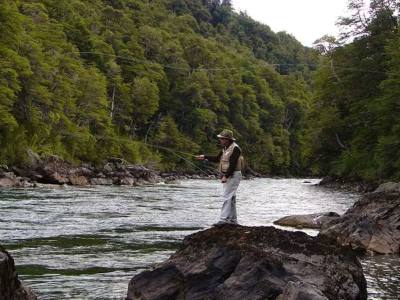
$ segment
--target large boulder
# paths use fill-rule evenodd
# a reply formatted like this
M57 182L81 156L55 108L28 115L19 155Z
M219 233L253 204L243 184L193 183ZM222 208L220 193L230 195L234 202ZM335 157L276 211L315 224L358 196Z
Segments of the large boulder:
M9 300L36 300L37 298L32 291L28 288L23 286L19 280L16 272L13 258L10 255L4 248L0 246L0 299Z
M356 202L344 215L337 219L330 222L327 227L320 232L320 235L328 236L336 239L341 245L349 245L354 249L362 252L369 251L380 254L400 253L400 193L397 186L392 184L386 185L378 188L375 192L364 195L362 199Z
M30 165L29 164L23 167L13 167L13 170L17 175L27 177L34 181L41 183L50 184L66 184L70 183L69 176L72 175L77 175L72 165L66 162L58 156L54 155L50 155L36 160L34 164Z
M180 249L167 260L157 266L153 270L145 271L132 278L128 288L127 299L231 299L278 299L282 300L297 299L330 299L334 300L345 299L367 299L366 284L361 265L350 248L344 248L327 238L309 236L301 232L289 232L270 227L248 227L225 225L196 233L185 238Z
M274 221L274 224L282 226L286 226L290 227L301 228L320 229L325 227L330 222L340 217L340 215L334 212L328 212L324 213L320 213L300 215L295 215L283 217L276 221Z

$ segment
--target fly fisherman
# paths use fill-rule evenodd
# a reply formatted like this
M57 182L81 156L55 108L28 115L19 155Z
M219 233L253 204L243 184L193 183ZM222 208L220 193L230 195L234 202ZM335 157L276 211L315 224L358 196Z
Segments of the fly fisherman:
M195 156L199 160L206 160L212 162L219 162L219 171L221 175L221 181L223 185L223 195L222 195L224 202L221 210L221 214L219 222L213 225L234 224L238 224L237 220L236 201L236 194L242 175L241 171L243 164L243 159L242 152L239 146L235 143L235 139L231 130L224 129L219 135L217 135L220 144L223 148L217 156L201 155Z

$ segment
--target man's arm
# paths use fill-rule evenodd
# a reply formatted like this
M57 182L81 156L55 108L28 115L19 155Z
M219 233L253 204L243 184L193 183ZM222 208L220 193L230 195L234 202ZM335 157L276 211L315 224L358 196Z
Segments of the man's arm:
M219 155L214 156L208 155L204 155L204 159L205 159L211 162L215 162L215 163L219 162L222 155L222 151L221 151L217 154Z
M241 154L241 150L237 147L235 147L229 160L229 166L227 172L225 173L225 177L228 178L232 176L235 170L237 163L238 160Z

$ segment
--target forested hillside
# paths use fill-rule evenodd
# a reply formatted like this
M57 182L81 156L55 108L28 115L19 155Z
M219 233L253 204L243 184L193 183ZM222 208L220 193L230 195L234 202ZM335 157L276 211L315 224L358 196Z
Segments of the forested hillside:
M122 157L131 162L148 164L163 169L191 168L183 158L189 153L212 152L217 150L215 135L223 128L233 129L246 153L247 161L256 170L272 174L297 173L306 168L305 153L310 153L305 142L305 120L311 99L311 76L319 58L314 50L305 48L290 35L272 32L269 27L254 21L245 14L234 12L229 1L209 0L68 0L0 0L0 164L23 164L26 160L26 150L30 149L40 154L56 154L69 161L98 163L112 156ZM341 138L346 144L350 139L340 130ZM396 52L395 42L385 50ZM385 85L395 84L387 78Z
M350 38L350 43L341 43L331 38L321 40L320 47L325 51L324 62L315 78L315 96L312 113L308 123L310 127L308 131L312 150L310 154L314 162L315 172L359 180L376 181L391 179L400 180L400 45L399 10L400 2L395 0L372 0L368 15L362 8L362 1L350 0L351 16L339 20L344 31L344 38Z

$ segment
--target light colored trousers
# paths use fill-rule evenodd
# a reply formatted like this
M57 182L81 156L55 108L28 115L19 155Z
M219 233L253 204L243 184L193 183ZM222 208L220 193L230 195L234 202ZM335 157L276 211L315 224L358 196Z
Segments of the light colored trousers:
M227 179L227 183L223 183L223 192L222 196L224 201L221 211L220 222L232 223L237 224L236 198L236 192L242 177L241 171L235 171L233 175Z

